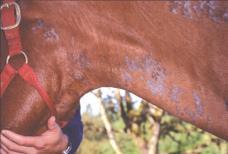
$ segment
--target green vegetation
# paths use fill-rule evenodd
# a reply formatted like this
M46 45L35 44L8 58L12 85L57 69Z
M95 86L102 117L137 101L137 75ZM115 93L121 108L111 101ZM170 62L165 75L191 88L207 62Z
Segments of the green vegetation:
M107 102L103 101L109 121L111 125L115 140L120 149L123 154L135 154L148 153L150 146L157 146L157 154L228 154L228 144L227 142L190 124L183 121L164 112L160 109L154 106L150 106L143 100L138 108L134 108L130 99L125 95L126 98L115 97L119 102L119 109L114 111L112 101L108 100ZM77 154L115 154L115 152L109 141L105 127L100 116L92 116L87 113L83 115L84 129L84 139ZM149 144L151 137L153 137L155 129L155 125L160 126L158 139L154 145Z
M228 146L227 142L197 128L192 125L179 120L167 114L163 117L164 121L170 121L175 120L180 122L174 124L177 130L170 132L172 134L172 138L170 135L161 136L159 143L159 153L162 154L227 154ZM77 154L115 154L110 144L100 117L90 117L87 115L83 116L85 134L84 139ZM123 154L140 154L139 146L134 141L130 134L123 131L124 125L123 121L120 119L110 123L112 123L113 128L117 142Z

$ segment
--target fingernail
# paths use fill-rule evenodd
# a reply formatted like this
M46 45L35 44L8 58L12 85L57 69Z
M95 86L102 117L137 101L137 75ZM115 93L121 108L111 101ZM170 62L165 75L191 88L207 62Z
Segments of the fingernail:
M53 116L53 120L55 123L56 119L55 116Z

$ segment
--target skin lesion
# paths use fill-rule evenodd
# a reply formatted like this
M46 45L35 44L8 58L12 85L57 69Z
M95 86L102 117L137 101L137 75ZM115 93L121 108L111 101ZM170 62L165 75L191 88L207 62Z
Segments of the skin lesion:
M203 108L202 103L201 97L195 92L193 92L193 95L192 93L194 101L197 115L202 116L204 112Z
M121 73L121 76L124 81L128 83L131 83L133 80L132 76L131 75L131 74L126 71L125 71Z
M206 1L202 0L196 1L185 1L173 0L175 1L170 1L170 12L174 13L175 14L180 14L189 19L194 19L205 16L214 22L218 23L223 22L228 22L228 3L225 1Z
M146 84L148 88L154 96L155 95L161 95L164 93L165 89L165 85L166 73L165 68L163 68L161 64L155 59L150 56L147 56L147 55L140 58L132 58L134 59L127 57L125 59L125 63L127 67L127 71L128 69L130 73L133 73L139 71L143 71L142 74L146 74L149 75L149 76L145 78Z
M179 98L182 93L182 89L179 87L176 86L172 88L171 93L171 97L170 95L172 102L177 103L179 102Z
M190 98L192 98L195 108L187 107L188 106L183 107L180 103L181 102L180 99L184 93L187 93L186 89L185 91L179 87L175 86L171 89L170 94L170 98L172 102L173 102L176 107L176 111L179 115L183 109L182 115L183 114L184 114L188 116L188 117L194 121L195 121L196 117L200 117L203 116L204 112L203 106L202 104L202 100L198 93L193 91Z
M55 28L51 26L46 23L45 22L44 20L40 19L36 19L34 23L33 24L31 29L33 33L37 34L37 33L41 34L42 38L46 41L48 42L52 42L59 41L60 39L60 38L59 34Z

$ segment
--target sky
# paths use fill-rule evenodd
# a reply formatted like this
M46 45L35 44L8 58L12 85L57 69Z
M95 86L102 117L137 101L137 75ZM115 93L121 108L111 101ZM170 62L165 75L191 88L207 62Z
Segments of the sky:
M98 99L96 95L91 92L90 92L86 94L80 99L81 109L81 114L85 113L87 110L88 106L90 106L90 114L94 116L95 116L99 115L100 111L99 110ZM103 87L102 89L101 87L102 94L102 98L106 98L108 96L113 97L115 96L115 92L116 88L111 88ZM130 96L131 96L134 103L134 107L136 107L137 108L140 104L141 100L142 99L137 96L131 93ZM120 89L120 93L122 97L123 96L125 95L125 90Z

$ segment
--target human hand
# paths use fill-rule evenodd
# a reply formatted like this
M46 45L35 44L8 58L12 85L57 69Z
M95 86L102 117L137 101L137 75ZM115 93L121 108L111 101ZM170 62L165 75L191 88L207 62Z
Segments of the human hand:
M48 153L46 154L56 153L60 153L66 148L68 144L68 140L67 136L63 133L60 127L56 122L54 117L53 116L49 118L48 123L48 130L39 136L24 136L20 135L8 130L2 130L1 133L1 144L0 153L3 154L41 154Z

